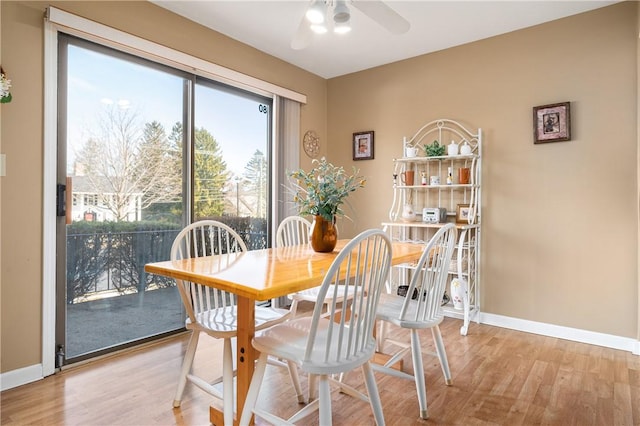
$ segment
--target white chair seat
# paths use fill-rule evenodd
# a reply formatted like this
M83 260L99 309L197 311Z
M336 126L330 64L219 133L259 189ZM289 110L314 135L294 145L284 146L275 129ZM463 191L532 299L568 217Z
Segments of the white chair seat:
M266 330L254 338L253 345L259 352L267 352L273 356L293 361L302 371L312 374L326 374L328 368L334 374L349 371L354 369L373 356L376 346L375 338L371 337L366 345L366 349L356 356L345 358L339 357L337 352L340 337L337 332L338 324L326 318L320 319L315 337L315 346L309 357L305 359L308 339L313 321L312 317L300 317L277 325ZM331 353L327 356L325 347L331 347ZM329 334L330 326L333 326L333 333ZM331 363L331 359L340 361Z
M410 318L415 318L419 307L418 302L413 300L408 301L407 314L401 317L401 312L405 301L405 297L391 294L382 294L380 301L380 305L378 309L377 318L403 328L426 329L439 325L443 320L444 316L442 309L434 316L428 319L413 320Z
M234 337L237 333L237 305L200 312L197 316L197 321L204 331L214 333L220 337ZM256 331L272 326L286 320L290 315L289 310L258 306L255 306L255 327ZM186 327L190 329L197 327L193 325L189 318L186 322ZM226 332L230 336L223 336Z
M302 290L296 293L288 295L288 297L293 300L313 302L316 302L320 287L316 287L310 289ZM353 298L353 289L347 286L345 295L345 285L337 285L337 295L335 298L338 303L341 303L345 298L348 300ZM335 285L331 285L323 302L325 304L331 304L333 300L336 290Z

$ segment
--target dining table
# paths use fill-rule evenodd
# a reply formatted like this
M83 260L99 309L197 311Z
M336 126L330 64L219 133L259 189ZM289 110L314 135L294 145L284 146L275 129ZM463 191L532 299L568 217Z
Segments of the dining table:
M270 248L195 258L189 258L149 263L144 266L146 272L176 279L186 280L230 292L237 296L237 335L236 415L233 420L235 426L240 418L237 414L242 412L257 357L256 351L251 347L255 331L255 306L256 302L269 300L321 285L325 275L339 252L348 243L349 239L340 239L333 252L325 253L316 252L307 244L284 247ZM424 248L421 244L392 242L392 264L410 263L418 260ZM215 425L223 425L223 412L216 407L210 406L210 422Z

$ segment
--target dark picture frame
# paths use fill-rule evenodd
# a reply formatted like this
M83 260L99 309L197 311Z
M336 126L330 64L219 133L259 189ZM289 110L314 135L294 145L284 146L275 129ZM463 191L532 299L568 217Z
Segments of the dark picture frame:
M353 133L353 140L352 144L353 152L353 160L367 160L374 159L374 131L367 131L361 132Z
M459 204L457 205L456 214L456 223L464 223L468 224L469 222L469 218L473 213L470 204Z
M534 144L548 143L552 142L567 141L571 140L570 102L559 103L533 107L533 122Z

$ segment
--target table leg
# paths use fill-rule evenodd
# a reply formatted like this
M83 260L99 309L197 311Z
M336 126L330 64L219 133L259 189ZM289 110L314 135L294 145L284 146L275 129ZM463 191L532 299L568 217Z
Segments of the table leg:
M237 349L237 412L238 420L244 406L245 401L254 370L256 358L256 352L251 343L255 333L255 301L247 298L238 296L238 326Z
M256 352L251 343L255 333L255 301L247 298L238 296L238 313L237 348L236 353L237 357L236 410L236 415L234 419L234 425L238 424L240 415L243 409L246 397L252 377L254 369L256 357ZM222 413L214 407L210 407L210 422L215 425L223 426L223 420Z

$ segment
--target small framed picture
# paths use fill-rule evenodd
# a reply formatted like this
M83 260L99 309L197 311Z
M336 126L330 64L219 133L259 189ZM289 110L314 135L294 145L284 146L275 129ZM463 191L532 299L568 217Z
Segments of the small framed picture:
M459 223L470 223L468 218L472 217L472 210L469 204L458 204L457 206L456 217L456 222Z
M353 160L369 160L374 158L374 131L367 131L365 132L359 132L353 134Z
M571 123L570 116L570 102L561 103L539 106L533 108L533 116L534 144L563 141L569 141L571 138L570 127Z

